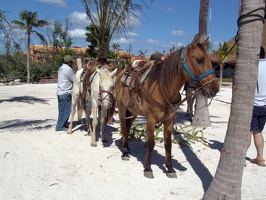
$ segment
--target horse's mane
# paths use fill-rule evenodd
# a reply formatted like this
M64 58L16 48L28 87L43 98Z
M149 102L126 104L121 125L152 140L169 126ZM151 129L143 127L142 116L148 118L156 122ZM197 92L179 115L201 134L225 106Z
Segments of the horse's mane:
M147 81L149 87L157 80L160 91L164 91L168 89L172 84L174 79L175 79L177 74L180 73L180 58L181 52L183 48L180 49L172 53L163 61L161 63L157 63L157 64L153 66L149 73Z

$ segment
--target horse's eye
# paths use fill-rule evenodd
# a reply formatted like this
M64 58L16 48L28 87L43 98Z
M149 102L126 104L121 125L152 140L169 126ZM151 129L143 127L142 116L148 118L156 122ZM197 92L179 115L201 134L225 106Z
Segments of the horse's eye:
M197 60L198 64L202 64L203 63L203 59L199 58L195 59Z

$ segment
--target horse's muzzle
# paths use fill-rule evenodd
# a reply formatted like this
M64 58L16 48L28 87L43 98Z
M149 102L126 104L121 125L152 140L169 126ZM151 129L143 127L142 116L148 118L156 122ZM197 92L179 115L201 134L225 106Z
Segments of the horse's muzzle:
M110 108L111 106L111 105L110 101L106 100L103 100L101 103L102 108L106 110Z
M218 88L214 87L212 87L207 94L207 95L209 98L212 97L216 96L216 95L218 92Z

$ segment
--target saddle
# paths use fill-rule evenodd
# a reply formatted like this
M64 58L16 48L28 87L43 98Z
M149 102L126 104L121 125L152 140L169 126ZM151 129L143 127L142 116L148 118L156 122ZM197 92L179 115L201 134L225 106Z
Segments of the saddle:
M106 64L102 64L97 61L89 61L83 68L83 73L82 77L85 76L84 78L83 85L82 99L85 99L86 97L86 92L87 90L90 86L90 77L96 70L98 68L104 67L110 71L112 71L112 69L110 65Z
M125 72L121 78L121 80L123 83L129 87L129 94L128 98L127 107L131 107L133 104L133 98L137 101L138 96L138 92L141 87L147 76L150 71L151 67L155 64L156 61L152 60L144 61L146 60L139 60L141 61L136 61L131 65L130 65L127 67Z

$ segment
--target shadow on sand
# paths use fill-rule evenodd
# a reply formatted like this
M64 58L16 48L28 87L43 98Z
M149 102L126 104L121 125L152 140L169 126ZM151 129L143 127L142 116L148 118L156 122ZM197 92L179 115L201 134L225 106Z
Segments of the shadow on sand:
M48 104L48 100L47 99L37 98L33 96L20 96L16 97L13 97L9 99L5 100L0 100L0 103L7 101L8 102L21 102L30 104L39 103Z
M204 191L207 191L213 177L212 175L206 166L201 161L198 157L189 146L181 146L181 149L187 160L187 161L191 166L195 173L199 178L201 180ZM146 154L145 141L141 141L136 139L132 139L129 144L130 150L130 156L134 157L143 164L145 159ZM158 166L164 173L166 173L166 169L164 166L165 161L165 157L159 153L154 148L152 155L152 164L154 164ZM181 111L177 112L176 115L176 123L183 124L188 121L188 119L185 112L181 110ZM223 145L222 143L212 140L210 144L210 148L212 149L216 149L220 151ZM172 160L173 163L173 167L178 170L181 171L186 171L187 168L183 166L175 159ZM147 123L146 122L145 118L139 117L138 117L135 122L136 123L145 125ZM122 143L121 139L115 141L116 145L120 150L122 156Z

